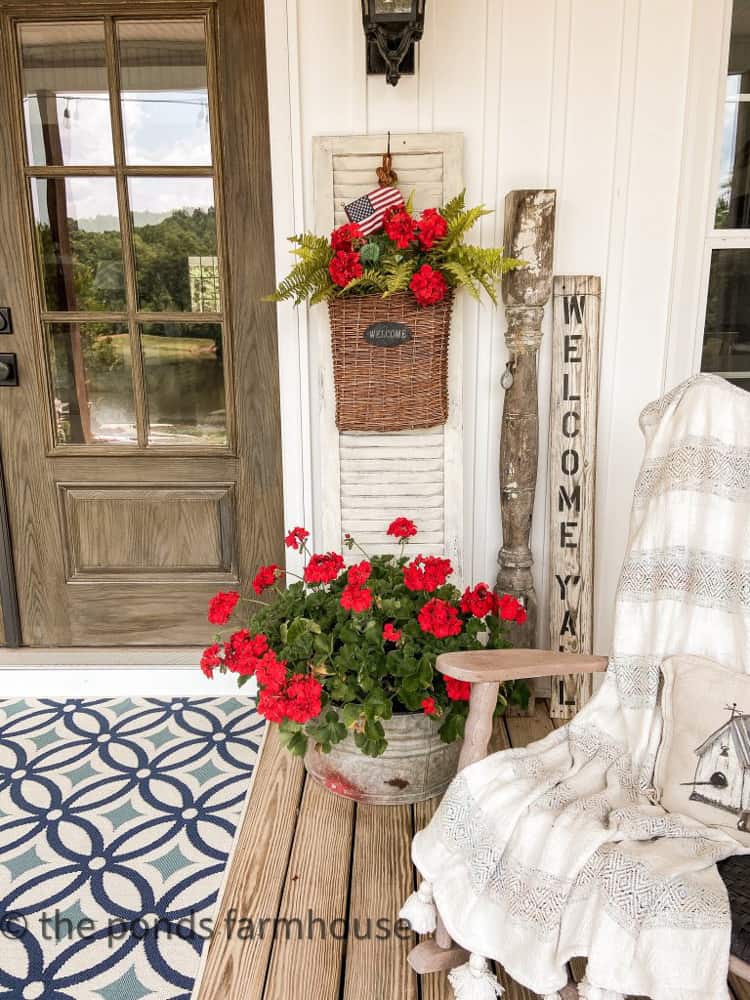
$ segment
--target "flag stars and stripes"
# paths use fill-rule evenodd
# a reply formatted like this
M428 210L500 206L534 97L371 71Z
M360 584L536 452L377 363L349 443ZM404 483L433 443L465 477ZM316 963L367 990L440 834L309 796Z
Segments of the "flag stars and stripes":
M386 187L379 187L343 207L350 222L359 225L363 235L369 235L382 227L385 213L388 209L404 206L404 199L398 188L388 186Z

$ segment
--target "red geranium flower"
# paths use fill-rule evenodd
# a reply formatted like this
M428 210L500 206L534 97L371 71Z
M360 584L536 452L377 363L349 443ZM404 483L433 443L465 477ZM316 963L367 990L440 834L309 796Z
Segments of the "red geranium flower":
M527 618L527 614L526 610L520 602L512 595L505 594L497 601L497 610L500 617L504 620L523 624Z
M257 664L255 675L260 686L265 690L277 693L283 689L286 679L286 661L279 661L274 652L270 650L260 658Z
M355 240L363 239L363 234L360 226L356 223L347 223L333 230L330 241L333 250L350 252L352 249L352 245Z
M433 208L429 208L424 210L421 214L417 229L417 235L422 249L428 250L432 248L436 240L443 239L447 233L447 222L439 212Z
M208 679L213 679L213 669L221 665L220 648L219 644L215 643L205 649L201 657L200 664L201 670Z
M261 633L251 636L248 629L241 629L233 634L225 644L224 649L225 662L229 670L241 675L252 676L255 672L260 659L268 652L268 641L266 636Z
M339 553L330 552L325 554L315 554L311 556L310 560L304 570L303 577L306 583L328 583L335 579L344 567L343 557Z
M431 716L438 714L438 706L433 697L428 697L422 700L421 704L424 714Z
M340 603L342 607L348 610L356 612L362 612L368 610L372 604L372 592L367 588L363 588L356 585L348 584L341 593Z
M303 527L294 527L285 537L285 543L287 547L296 550L303 546L309 536L309 532Z
M485 617L496 610L497 602L496 596L486 583L479 583L473 589L469 588L465 590L461 600L461 610L466 614L470 614L480 619Z
M396 629L391 622L384 623L382 634L384 640L395 643L399 642L402 636L402 630Z
M405 539L417 535L417 528L413 521L405 517L399 517L392 521L387 530L387 535L401 539Z
M274 564L269 564L260 568L257 573L252 582L252 587L258 597L269 587L275 583L277 576L280 572L278 565Z
M288 718L297 723L305 723L320 714L321 710L322 686L314 677L303 675L294 675L289 682L286 689L286 697L287 701L286 712Z
M287 716L287 701L283 691L276 691L269 688L260 691L256 707L258 712L270 722L281 723Z
M445 676L444 681L447 694L450 699L456 701L469 701L471 690L471 683Z
M334 283L340 287L345 287L353 280L362 276L363 269L358 252L342 251L337 252L329 265L329 273Z
M428 264L424 264L415 272L410 281L409 286L418 304L423 307L442 301L445 297L448 287L443 275Z
M439 557L419 555L410 563L403 567L403 577L405 586L410 590L432 592L444 585L448 577L453 571L450 560Z
M392 207L385 212L383 222L383 229L390 240L394 242L399 249L406 249L415 237L416 222L404 208L398 208Z
M213 624L220 625L226 624L234 610L239 599L239 593L235 591L217 593L211 600L208 607L208 621Z
M349 584L355 587L363 587L371 575L372 568L370 562L366 560L350 567L348 571L347 578Z
M444 600L433 598L424 605L418 615L418 622L423 631L433 635L438 638L445 638L460 634L462 627L462 623L458 615L457 609Z

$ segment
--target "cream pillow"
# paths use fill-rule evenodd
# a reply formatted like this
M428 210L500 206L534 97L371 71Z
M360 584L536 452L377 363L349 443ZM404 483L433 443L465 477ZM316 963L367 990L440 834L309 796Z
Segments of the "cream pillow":
M663 678L662 707L664 727L655 770L654 783L663 807L669 811L694 818L706 825L721 828L745 846L750 847L750 675L735 672L705 658L694 656L672 656L662 663Z

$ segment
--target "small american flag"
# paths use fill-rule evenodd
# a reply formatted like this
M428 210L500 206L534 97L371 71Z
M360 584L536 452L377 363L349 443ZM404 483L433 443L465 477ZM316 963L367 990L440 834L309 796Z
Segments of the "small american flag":
M360 226L363 235L368 235L382 227L384 214L388 208L404 206L404 199L399 189L389 186L379 187L343 207L350 222Z

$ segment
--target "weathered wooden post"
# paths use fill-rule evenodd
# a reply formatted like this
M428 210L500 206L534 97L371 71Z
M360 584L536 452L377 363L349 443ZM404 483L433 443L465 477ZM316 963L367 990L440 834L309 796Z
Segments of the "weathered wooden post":
M497 591L514 595L525 605L528 617L524 625L512 625L512 641L519 647L535 646L537 603L531 570L533 560L529 543L537 476L539 423L538 416L537 353L541 342L544 307L551 296L556 195L555 190L516 190L508 193L505 202L504 249L509 256L524 260L528 265L503 275L502 291L507 320L506 342L509 353L508 365L502 381L505 392L501 433L500 464L501 515L503 542L498 559Z

